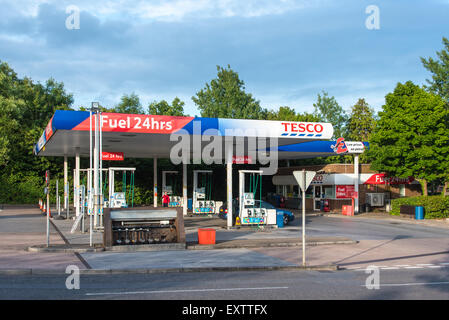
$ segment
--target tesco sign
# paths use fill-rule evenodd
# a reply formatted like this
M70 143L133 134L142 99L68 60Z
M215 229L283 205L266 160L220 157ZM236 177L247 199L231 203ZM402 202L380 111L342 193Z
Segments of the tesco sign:
M290 123L286 122L282 122L281 125L285 128L283 128L285 132L302 133L322 133L324 130L323 125L319 123L300 123L294 122Z

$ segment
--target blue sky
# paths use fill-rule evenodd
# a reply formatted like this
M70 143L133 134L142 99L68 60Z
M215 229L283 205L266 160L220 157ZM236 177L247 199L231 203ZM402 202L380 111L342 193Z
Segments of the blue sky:
M393 90L397 82L412 81L422 85L430 75L422 66L419 57L435 56L436 51L442 49L442 36L449 37L449 0L333 0L215 0L181 0L159 1L124 0L109 1L65 0L56 1L40 0L0 0L0 60L7 62L21 76L27 76L42 82L51 77L63 82L68 92L74 95L75 107L97 101L106 106L116 105L124 93L134 92L139 95L144 106L154 100L172 100L176 95L186 102L186 112L192 115L200 115L190 98L217 74L216 65L230 65L245 82L247 92L252 93L262 106L272 110L286 104L300 112L311 112L318 93L325 89L347 110L361 97L377 110L381 108L385 95ZM368 5L377 5L380 11L380 30L368 30L364 22L370 15L364 12ZM68 30L65 23L68 15L65 8L75 4L80 10L80 30Z

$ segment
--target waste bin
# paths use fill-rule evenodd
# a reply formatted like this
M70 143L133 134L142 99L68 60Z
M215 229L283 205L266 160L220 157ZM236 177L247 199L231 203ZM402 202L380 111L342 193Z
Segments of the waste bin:
M192 210L193 206L193 200L194 199L190 198L188 200L188 205L187 206L189 210Z
M282 213L277 213L276 217L277 227L279 228L283 228L284 226L284 214Z
M199 228L198 231L198 243L201 245L214 245L215 243L216 233L215 229L209 228Z
M415 209L415 219L418 220L423 220L424 218L424 208L421 206L416 206Z

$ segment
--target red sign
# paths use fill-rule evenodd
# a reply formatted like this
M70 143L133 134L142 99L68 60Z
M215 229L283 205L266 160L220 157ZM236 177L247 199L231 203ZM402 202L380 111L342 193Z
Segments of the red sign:
M111 113L102 113L102 128L103 132L121 132L144 133L163 133L167 134L178 131L194 119L193 117L170 116L160 115L121 114ZM71 130L76 130L89 131L90 125L90 120L88 118L75 127Z
M52 117L49 122L45 130L45 137L48 142L49 138L53 135L52 123L53 117Z
M124 159L124 153L122 152L102 152L102 160L115 161L123 161Z
M249 156L233 156L232 159L232 163L237 164L252 164L252 158Z
M345 143L344 138L340 137L342 138L338 138L335 145L332 145L331 148L338 154L340 154L348 152L348 150Z
M352 198L355 193L355 190L354 185L336 185L336 198L339 199Z
M413 182L415 178L411 177L406 178L390 177L386 176L386 174L382 173L378 173L380 174L374 174L365 181L364 184L387 184L394 185L405 184L409 184Z

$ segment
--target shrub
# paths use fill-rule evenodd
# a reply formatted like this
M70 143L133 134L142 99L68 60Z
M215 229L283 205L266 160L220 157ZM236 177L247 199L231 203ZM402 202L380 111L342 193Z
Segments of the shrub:
M392 208L390 213L393 215L400 215L400 205L424 206L425 219L438 219L445 218L449 217L449 196L434 195L436 196L419 196L415 197L392 199L391 204Z

